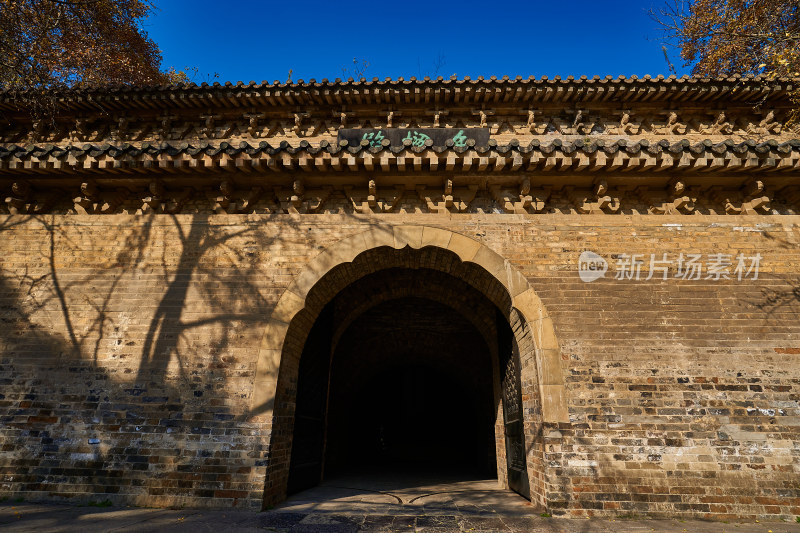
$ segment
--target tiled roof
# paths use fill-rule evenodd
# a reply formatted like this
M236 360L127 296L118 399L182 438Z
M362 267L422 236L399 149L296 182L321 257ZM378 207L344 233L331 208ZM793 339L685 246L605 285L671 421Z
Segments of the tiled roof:
M653 102L678 101L705 102L723 98L727 101L749 102L755 97L763 98L775 94L785 94L800 87L800 78L784 78L772 79L762 76L734 76L726 78L659 77L586 77L574 78L522 77L443 79L416 78L341 80L299 80L293 83L269 82L238 82L140 86L82 87L55 93L65 107L81 109L91 107L93 102L112 108L136 107L147 108L166 106L172 104L178 107L199 106L241 107L258 104L283 105L339 104L356 102L360 104L424 102L496 103L512 101L529 103L580 102L604 101L614 94L614 99L629 102ZM12 109L18 104L9 92L0 92L0 109Z
M800 167L800 140L735 143L730 140L717 143L708 140L692 144L687 140L671 143L665 140L653 143L643 140L633 143L624 141L563 142L557 139L547 143L536 141L524 146L516 141L500 146L493 139L485 146L392 146L368 147L365 142L355 146L331 144L324 141L315 147L303 140L297 148L284 141L279 145L219 142L180 143L101 145L0 145L0 174L54 174L79 171L103 174L129 170L137 172L164 171L186 172L219 169L251 171L255 170L318 171L351 169L384 170L428 169L433 170L473 170L494 172L536 170L576 171L615 170L649 171L656 168L684 171L797 171Z

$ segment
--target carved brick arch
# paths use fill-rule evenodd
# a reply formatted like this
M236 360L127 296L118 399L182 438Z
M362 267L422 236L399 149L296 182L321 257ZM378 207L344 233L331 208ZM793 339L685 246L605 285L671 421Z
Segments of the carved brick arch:
M250 412L254 420L273 421L265 496L265 504L274 504L285 496L291 445L279 442L275 435L287 431L284 412L277 403L284 401L278 395L278 378L298 365L304 342L298 331L309 332L317 315L331 295L323 296L312 290L325 275L337 267L346 268L361 254L377 248L387 247L399 250L409 247L417 250L427 247L440 248L458 256L461 262L477 265L498 282L496 292L507 292L502 295L488 293L486 288L474 286L492 302L511 301L511 306L506 305L505 313L518 312L530 332L535 352L543 423L568 423L565 388L561 367L560 349L552 322L541 301L520 271L483 243L457 233L435 227L398 225L394 226L376 226L365 232L341 240L312 259L284 292L275 307L267 325L258 354L254 387Z

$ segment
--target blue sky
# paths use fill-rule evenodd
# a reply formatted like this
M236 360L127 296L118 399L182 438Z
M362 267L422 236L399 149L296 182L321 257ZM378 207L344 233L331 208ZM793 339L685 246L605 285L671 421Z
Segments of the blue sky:
M145 23L146 30L163 50L164 66L195 67L200 71L194 82L216 81L209 76L218 72L218 81L286 81L291 68L293 81L343 77L342 68L352 75L354 58L369 62L365 77L458 76L568 76L669 74L656 25L646 11L661 0L534 1L408 0L247 1L156 0L157 11ZM673 49L671 58L679 74L688 74Z

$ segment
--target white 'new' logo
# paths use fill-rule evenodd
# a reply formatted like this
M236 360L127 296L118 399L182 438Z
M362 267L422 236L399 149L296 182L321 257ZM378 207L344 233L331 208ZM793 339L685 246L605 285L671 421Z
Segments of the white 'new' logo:
M579 259L579 276L583 282L592 282L604 276L608 269L608 264L606 260L594 252L588 251L581 252Z

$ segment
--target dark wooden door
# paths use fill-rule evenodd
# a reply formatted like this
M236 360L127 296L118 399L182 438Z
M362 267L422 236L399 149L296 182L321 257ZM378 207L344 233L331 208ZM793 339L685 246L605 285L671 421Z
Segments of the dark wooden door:
M530 500L530 489L527 471L522 402L519 352L507 321L502 315L498 314L498 322L500 363L503 411L508 483L511 489Z

